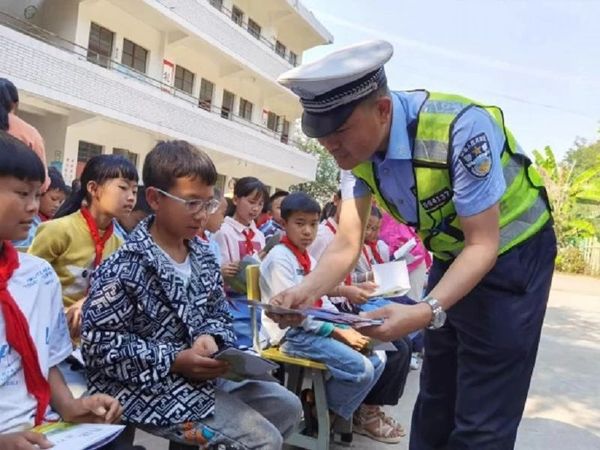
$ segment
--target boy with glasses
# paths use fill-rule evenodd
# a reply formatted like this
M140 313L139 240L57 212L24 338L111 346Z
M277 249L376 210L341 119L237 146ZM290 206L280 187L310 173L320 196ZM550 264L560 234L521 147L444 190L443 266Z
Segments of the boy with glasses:
M128 238L125 244L95 274L84 310L82 345L91 392L111 393L123 402L124 418L149 432L172 440L206 447L279 449L286 434L291 432L299 419L301 407L297 398L276 383L257 381L232 382L221 378L228 370L227 363L212 358L215 353L233 344L234 336L219 267L212 252L196 235L209 215L219 207L219 201L214 199L213 187L217 178L216 169L208 156L184 141L160 142L148 155L144 163L143 178L148 202L155 214L141 223Z

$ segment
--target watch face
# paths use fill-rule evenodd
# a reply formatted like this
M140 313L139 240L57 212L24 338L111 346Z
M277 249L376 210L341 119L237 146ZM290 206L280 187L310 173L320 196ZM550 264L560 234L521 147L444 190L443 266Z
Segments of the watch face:
M447 316L446 312L440 309L438 313L434 315L434 320L433 320L435 328L439 328L443 326L446 320Z
M443 326L446 320L447 316L446 312L442 308L437 299L433 298L428 298L427 302L432 309L433 315L429 328L433 329L437 329Z

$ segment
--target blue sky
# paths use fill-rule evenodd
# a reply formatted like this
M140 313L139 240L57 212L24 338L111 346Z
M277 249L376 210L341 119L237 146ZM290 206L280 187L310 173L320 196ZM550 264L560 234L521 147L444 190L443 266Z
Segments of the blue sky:
M303 61L311 61L339 47L374 38L386 39L394 45L395 53L386 67L390 88L396 90L420 88L465 95L482 103L499 105L504 111L507 124L527 151L549 145L561 156L571 147L576 137L594 140L599 137L600 121L600 0L301 0L334 35L334 44L315 48L305 53Z

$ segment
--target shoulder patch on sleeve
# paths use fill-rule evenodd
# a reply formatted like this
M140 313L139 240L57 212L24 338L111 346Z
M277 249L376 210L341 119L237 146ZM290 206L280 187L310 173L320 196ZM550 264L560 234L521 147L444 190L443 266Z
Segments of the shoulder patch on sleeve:
M488 139L485 133L481 133L467 141L460 153L459 158L460 161L467 171L473 176L477 178L484 178L490 173L492 166L492 159L490 147Z

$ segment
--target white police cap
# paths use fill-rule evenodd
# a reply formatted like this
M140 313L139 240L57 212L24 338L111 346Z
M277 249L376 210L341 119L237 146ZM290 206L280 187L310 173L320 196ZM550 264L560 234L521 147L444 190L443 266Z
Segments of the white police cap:
M387 82L383 66L393 55L393 47L388 41L374 40L343 48L313 62L305 64L284 73L278 78L278 82L290 89L299 96L304 110L302 118L302 127L305 134L310 137L322 137L334 131L345 122L361 99L366 97Z

